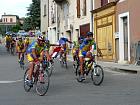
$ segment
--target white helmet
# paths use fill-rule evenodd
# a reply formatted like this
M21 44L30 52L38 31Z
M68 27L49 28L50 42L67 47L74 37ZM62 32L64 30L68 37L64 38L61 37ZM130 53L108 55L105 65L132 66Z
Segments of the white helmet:
M37 39L38 40L45 41L45 40L44 36L40 35L39 35Z

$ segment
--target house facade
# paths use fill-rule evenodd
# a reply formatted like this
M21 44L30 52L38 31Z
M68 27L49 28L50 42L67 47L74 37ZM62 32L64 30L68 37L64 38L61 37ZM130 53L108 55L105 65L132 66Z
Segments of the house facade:
M47 33L48 27L49 23L48 25L48 19L49 21L48 16L48 6L49 0L41 0L41 8L40 6L41 10L41 32L43 32Z
M16 25L19 21L19 17L16 15L10 15L4 14L3 16L2 14L1 23L0 21L0 26L2 31L5 32L11 31L12 27Z
M138 35L139 31L138 27L140 26L140 21L138 20L140 16L140 14L138 14L139 6L139 0L95 0L95 8L92 12L94 16L94 31L96 35L96 38L97 46L100 50L103 56L99 58L102 60L109 61L114 61L120 63L133 63L140 57L138 56L140 52L137 50L138 46L138 41L140 40L140 36Z
M140 34L139 26L140 28L140 24L139 17L140 19L139 9L139 5L140 1L138 0L121 0L117 3L116 10L116 32L118 32L119 36L119 42L118 46L119 50L118 62L120 62L135 63L138 59L139 61L140 56L139 45L140 37L139 32Z
M77 40L80 35L85 35L85 33L93 29L90 26L94 24L90 24L91 19L91 5L93 9L93 1L91 0L46 0L47 3L49 3L49 5L47 5L48 11L47 19L45 19L41 20L41 24L47 23L45 24L48 25L47 29L45 25L45 28L46 32L48 33L48 37L53 43L57 42L60 37L63 36L67 37L69 40L73 41ZM41 25L41 29L42 31L44 27L42 26ZM43 6L44 5L41 5L41 9ZM43 0L41 0L42 3ZM91 4L92 1L92 6ZM41 16L42 18L42 15Z

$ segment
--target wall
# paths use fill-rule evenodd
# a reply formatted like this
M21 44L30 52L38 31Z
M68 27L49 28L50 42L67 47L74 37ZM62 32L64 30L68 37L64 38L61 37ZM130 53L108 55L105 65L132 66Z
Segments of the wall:
M41 32L47 32L48 28L48 0L41 0ZM46 16L44 16L44 5L46 5Z

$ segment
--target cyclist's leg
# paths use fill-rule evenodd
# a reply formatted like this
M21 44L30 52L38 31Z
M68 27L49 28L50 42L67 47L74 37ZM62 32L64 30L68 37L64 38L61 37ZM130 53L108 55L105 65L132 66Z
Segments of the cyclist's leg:
M65 47L64 52L65 61L67 62L67 49Z
M80 75L83 75L83 69L84 57L82 56L79 57L80 63Z
M80 67L80 76L79 81L81 81L85 79L84 74L83 66L84 62L84 58L86 54L86 52L84 51L80 51L79 54Z
M34 62L29 62L29 67L28 76L29 74L28 79L31 80L32 80L33 71L34 67Z
M30 86L31 86L33 82L32 83L32 78L34 67L34 61L33 63L34 60L31 55L32 54L27 54L27 59L29 63L28 72L28 79L29 81L28 82Z
M60 52L60 56L59 60L61 61L61 60L63 53L63 49L61 48Z
M24 63L24 52L22 52L21 54L23 65Z
M21 53L21 52L18 52L18 60L20 63Z

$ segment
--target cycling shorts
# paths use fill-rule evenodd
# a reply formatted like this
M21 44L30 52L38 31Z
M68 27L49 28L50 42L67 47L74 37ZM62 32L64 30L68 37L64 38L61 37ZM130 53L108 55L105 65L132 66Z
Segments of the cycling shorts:
M28 61L29 62L33 62L34 60L33 54L32 53L28 53L26 56L26 57ZM36 56L38 57L36 58L41 59L40 56L42 56L43 52L41 53L39 53L41 54Z
M22 48L18 47L17 50L18 53L24 53L25 52L24 48L20 49Z

